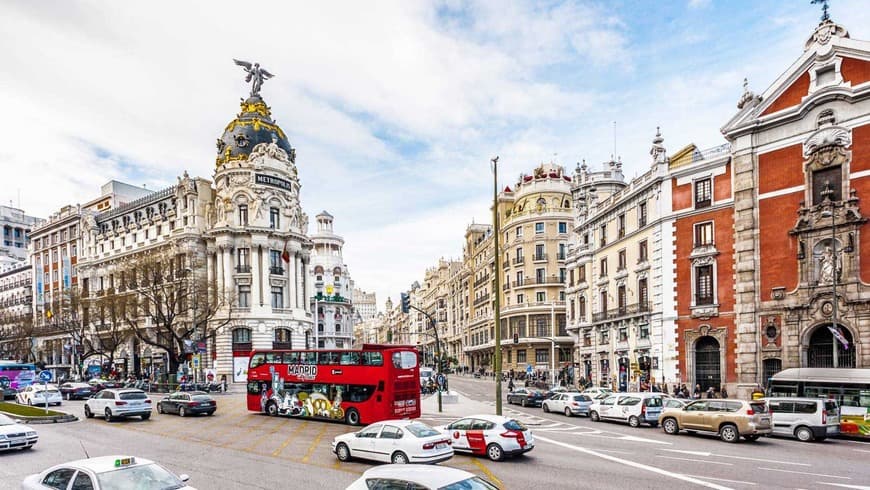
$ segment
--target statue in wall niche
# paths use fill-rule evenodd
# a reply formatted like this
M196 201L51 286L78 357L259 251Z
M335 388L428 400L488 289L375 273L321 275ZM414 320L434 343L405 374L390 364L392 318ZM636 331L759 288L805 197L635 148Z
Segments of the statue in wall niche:
M85 214L83 221L83 227L87 236L88 236L97 229L97 224L95 218L92 214Z
M833 284L835 278L839 276L841 268L837 254L835 254L830 246L827 246L819 259L820 271L819 282L822 284Z
M253 208L255 220L258 220L262 218L264 210L263 198L257 197L254 202Z
M205 218L207 226L210 227L214 225L214 205L210 202L206 204L205 213Z

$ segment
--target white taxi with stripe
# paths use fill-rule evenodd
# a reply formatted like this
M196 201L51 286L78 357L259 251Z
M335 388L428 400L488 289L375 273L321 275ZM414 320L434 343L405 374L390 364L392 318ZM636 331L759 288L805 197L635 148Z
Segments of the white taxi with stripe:
M508 417L493 415L472 415L457 420L439 429L452 440L454 451L485 455L494 461L500 461L506 457L526 453L534 448L535 442L531 430L517 420Z

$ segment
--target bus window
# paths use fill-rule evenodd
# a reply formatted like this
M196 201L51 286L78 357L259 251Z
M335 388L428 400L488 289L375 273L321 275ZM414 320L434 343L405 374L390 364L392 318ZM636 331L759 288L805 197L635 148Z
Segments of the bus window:
M362 364L372 366L383 366L383 357L381 352L362 352Z
M327 365L338 364L339 357L339 353L335 352L328 352L330 351L324 352L323 351L319 353L318 364L323 365Z
M406 351L400 351L392 353L392 362L394 367L400 369L410 369L417 366L417 357L414 352Z
M271 364L278 364L282 363L282 355L283 354L279 353L270 352L265 354L265 362Z
M250 368L255 368L264 364L265 364L266 360L266 355L262 353L258 353L253 356L252 357L250 363Z
M782 384L774 382L769 389L769 393L768 396L775 397L798 397L798 386L795 384Z
M360 357L359 352L352 352L343 352L341 356L340 365L355 365L360 363Z
M317 352L300 352L299 364L311 365L312 364L317 364Z
M299 360L300 354L299 352L289 352L284 354L283 360L284 364L299 364Z
M368 400L374 392L375 387L370 385L349 385L348 388L347 400L350 402L363 402Z

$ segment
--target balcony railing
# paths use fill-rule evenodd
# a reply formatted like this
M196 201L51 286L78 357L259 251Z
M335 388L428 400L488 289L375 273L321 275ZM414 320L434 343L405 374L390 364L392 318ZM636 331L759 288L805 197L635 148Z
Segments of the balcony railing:
M270 273L276 275L283 275L284 273L284 268L279 266L274 266L270 267Z
M474 281L474 287L477 287L488 282L490 278L489 274L486 275Z
M502 262L503 268L508 268L510 265L510 260L506 260Z
M478 306L482 304L487 303L490 299L490 295L486 295L482 296L474 301L474 306Z
M239 273L250 273L251 271L251 266L249 265L240 265L236 266L236 272Z
M533 277L527 276L521 281L514 281L513 286L515 287L535 285L556 284L560 284L564 283L564 277L557 275L546 275L542 276L537 276Z
M523 264L524 262L524 256L514 257L513 263L516 265Z
M533 261L546 261L548 257L549 256L545 253L540 253L542 254L535 254L533 257Z
M604 312L593 313L592 321L596 322L608 320L612 320L635 315L647 313L651 311L651 305L648 301L644 303L637 303L608 310Z

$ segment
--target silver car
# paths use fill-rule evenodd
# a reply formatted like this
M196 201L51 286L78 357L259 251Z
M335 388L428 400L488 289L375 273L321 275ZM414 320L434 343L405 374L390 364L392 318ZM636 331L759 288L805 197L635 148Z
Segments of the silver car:
M565 393L557 393L542 403L542 410L546 413L551 412L560 412L569 417L573 415L582 415L589 416L591 407L594 401L591 396L577 392L567 392Z

